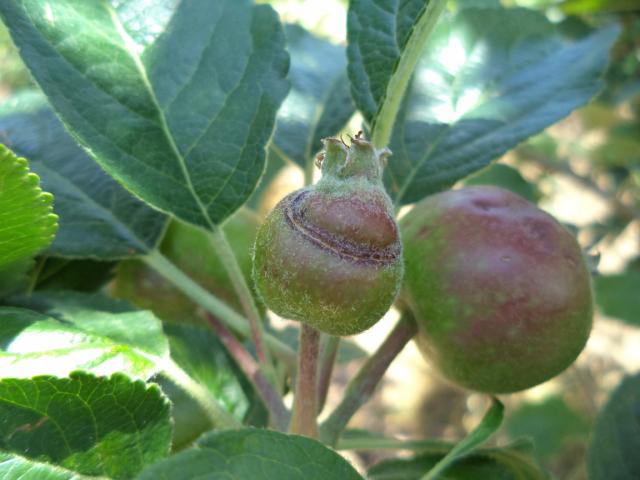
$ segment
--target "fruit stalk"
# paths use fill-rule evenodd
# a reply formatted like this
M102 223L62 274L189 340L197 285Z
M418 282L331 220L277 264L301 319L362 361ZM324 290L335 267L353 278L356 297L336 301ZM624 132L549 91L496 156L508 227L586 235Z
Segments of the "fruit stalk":
M322 413L326 400L331 380L331 378L340 342L340 337L330 335L326 334L322 334L320 344L321 346L319 364L318 383L318 402L317 404L318 414Z
M318 358L320 333L311 326L303 324L300 331L299 364L297 377L292 419L289 432L314 438L318 438L317 415L317 362Z

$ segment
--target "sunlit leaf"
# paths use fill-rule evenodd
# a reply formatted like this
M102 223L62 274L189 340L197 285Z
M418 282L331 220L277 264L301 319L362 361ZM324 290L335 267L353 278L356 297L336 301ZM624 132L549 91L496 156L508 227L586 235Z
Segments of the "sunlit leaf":
M43 374L63 376L79 368L102 376L122 371L136 377L146 379L161 369L169 354L168 342L163 333L160 321L149 312L135 310L126 303L98 295L87 295L71 292L52 292L45 294L38 294L21 302L33 309L0 306L0 370L3 376L26 377ZM19 304L21 299L13 299L13 304Z
M412 36L420 30L419 26L431 22L430 15L435 0L352 0L349 5L348 18L348 51L349 63L348 72L351 83L351 93L358 108L370 125L374 124L381 107L389 95L402 95L402 92L388 91L393 88L392 79L397 73L401 58L410 50Z
M0 379L0 450L11 452L41 462L45 461L85 475L106 475L115 479L130 479L147 464L165 457L169 450L171 435L170 405L156 386L147 386L143 381L133 381L120 373L109 377L98 377L82 372L75 372L67 378L41 376L28 379ZM25 469L24 462L17 462L15 466ZM39 467L40 473L48 473L44 467ZM16 458L4 457L16 463ZM0 459L0 473L4 462ZM33 470L29 469L27 473L33 476Z
M18 157L0 143L0 295L12 291L26 281L25 273L31 265L33 256L52 242L57 228L57 216L53 214L51 194L42 192L38 176L30 172L27 160Z
M42 462L34 461L15 454L0 451L0 477L4 480L89 480L96 477L88 477L66 469Z
M525 139L566 116L574 109L584 104L603 87L602 77L607 65L608 52L618 33L615 27L598 30L576 41L565 39L541 13L523 9L486 9L468 8L460 11L448 20L440 22L429 41L396 124L390 147L393 153L386 171L387 187L397 204L413 203L427 195L449 187L458 180L483 167Z

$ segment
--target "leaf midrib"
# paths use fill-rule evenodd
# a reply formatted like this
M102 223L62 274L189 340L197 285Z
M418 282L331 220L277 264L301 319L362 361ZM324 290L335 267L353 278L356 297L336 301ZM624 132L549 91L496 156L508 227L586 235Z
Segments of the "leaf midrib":
M144 66L139 55L127 48L128 42L135 43L129 36L120 21L115 10L105 2L100 3L105 7L111 18L117 31L123 42L126 51L132 58L144 85L158 113L158 117L161 123L160 127L168 141L173 154L177 160L186 182L186 187L193 197L200 210L203 217L212 229L216 227L212 221L205 206L202 203L199 196L195 190L192 180L187 168L185 160L179 151L174 138L169 128L165 114L159 103L154 90L149 80Z
M445 126L442 131L434 140L429 147L420 161L415 164L410 173L405 179L395 198L394 202L396 206L402 205L402 199L421 168L431 157L436 148L442 143L453 128L457 126L461 120L465 120L467 116L486 104L486 103L476 105L473 109L466 112L460 117ZM544 102L538 103L533 103L530 108L519 112L509 123L502 122L500 127L485 132L475 137L464 145L465 147L474 144L499 131L506 127L511 127L514 122L547 105L550 100L562 94L562 91L557 89L552 97L547 97ZM576 48L582 41L569 45L569 48ZM451 169L448 171L455 171L459 166ZM404 148L404 135L401 140ZM407 121L402 124L403 131ZM425 124L433 124L428 122L419 122ZM537 79L534 79L530 82L535 83ZM580 60L587 61L584 57ZM588 36L583 40L588 40ZM564 43L563 47L568 47ZM556 52L551 56L555 56ZM489 101L496 99L492 98Z

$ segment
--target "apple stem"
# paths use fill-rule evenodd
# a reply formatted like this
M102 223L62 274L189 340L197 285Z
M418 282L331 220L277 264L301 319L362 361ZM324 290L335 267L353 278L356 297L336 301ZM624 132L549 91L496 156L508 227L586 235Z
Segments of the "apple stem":
M318 357L319 353L320 333L312 327L303 323L300 333L300 343L298 373L296 379L296 386L292 420L289 429L291 433L303 435L313 438L318 438L317 415Z
M416 333L417 328L415 322L407 315L403 315L391 332L377 350L369 357L349 384L341 402L323 423L320 428L321 440L330 445L335 446L341 433L346 427L352 417L371 397L387 369L392 362Z
M324 334L321 337L318 379L318 393L317 408L318 414L322 412L325 404L329 389L333 370L340 342L340 337Z

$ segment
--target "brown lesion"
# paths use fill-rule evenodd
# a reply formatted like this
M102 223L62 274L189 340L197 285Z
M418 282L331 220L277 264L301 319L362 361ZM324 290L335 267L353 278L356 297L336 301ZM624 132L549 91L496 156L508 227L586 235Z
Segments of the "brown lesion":
M336 255L359 263L376 264L383 266L393 264L401 257L401 245L397 232L397 228L391 219L390 233L392 238L387 238L382 248L377 244L381 241L367 242L352 242L333 232L328 231L309 221L305 214L305 199L311 192L307 189L290 196L284 204L284 214L287 221L292 228L319 247Z

